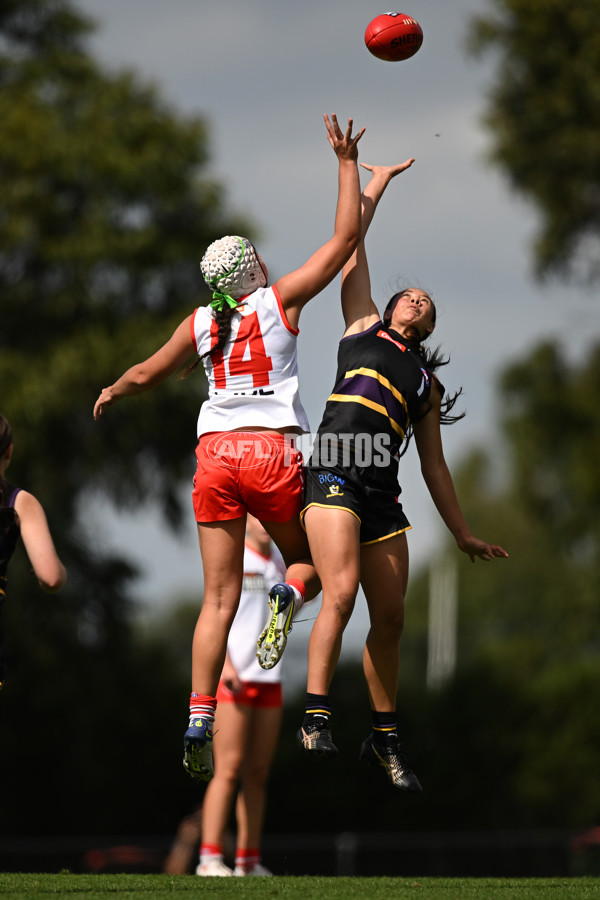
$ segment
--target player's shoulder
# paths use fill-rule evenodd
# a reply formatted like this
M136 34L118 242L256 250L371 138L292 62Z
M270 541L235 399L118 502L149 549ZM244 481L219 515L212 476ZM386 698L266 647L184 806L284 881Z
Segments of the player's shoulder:
M21 519L28 516L43 513L43 508L41 503L35 495L23 489L19 488L14 500L14 508Z
M279 309L279 296L274 286L257 287L257 289L239 300L239 310L243 315L255 311L260 313Z

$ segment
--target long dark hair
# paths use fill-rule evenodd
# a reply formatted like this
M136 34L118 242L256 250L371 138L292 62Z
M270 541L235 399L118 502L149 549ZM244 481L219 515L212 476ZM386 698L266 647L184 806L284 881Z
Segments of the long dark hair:
M201 356L196 358L184 368L182 372L176 377L180 380L187 378L196 368L201 360L209 356L212 357L225 346L231 334L231 326L232 318L235 308L227 305L222 308L213 312L214 317L217 324L217 343Z
M418 356L421 364L429 376L439 382L436 373L438 369L450 362L450 357L444 354L439 345L433 348L423 344L431 335L421 336L417 329L409 327L403 331L404 340L412 352ZM465 411L454 413L452 411L463 391L461 386L456 392L450 395L444 395L441 406L440 415L440 424L445 425L453 424L466 416ZM388 302L384 311L382 319L386 327L390 326L393 312L399 299L410 288L404 288L393 295ZM400 453L401 457L406 451L413 432L412 426L410 424ZM435 327L437 316L437 306L428 292L427 295L432 305L432 323ZM426 405L420 418L427 414L431 406Z
M10 424L4 415L0 414L0 457L2 457L13 441L12 430ZM0 509L8 504L9 497L9 490L8 483L1 473L0 476Z

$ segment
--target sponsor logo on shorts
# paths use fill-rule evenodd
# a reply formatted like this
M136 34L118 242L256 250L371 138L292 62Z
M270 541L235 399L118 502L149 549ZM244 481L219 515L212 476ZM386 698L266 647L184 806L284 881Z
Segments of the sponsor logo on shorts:
M345 484L345 480L339 476L331 473L326 473L322 474L319 474L319 484L331 484L336 483L337 486Z

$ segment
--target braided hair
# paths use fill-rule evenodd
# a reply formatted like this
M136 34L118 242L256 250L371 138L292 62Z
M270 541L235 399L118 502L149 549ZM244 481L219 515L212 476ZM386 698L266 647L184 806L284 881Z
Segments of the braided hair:
M192 362L188 364L178 376L178 380L182 380L188 377L196 368L200 361L208 357L212 358L215 354L223 349L230 337L232 324L232 317L235 309L229 306L226 306L220 309L215 309L213 313L217 326L217 342L207 351L201 356L197 356Z

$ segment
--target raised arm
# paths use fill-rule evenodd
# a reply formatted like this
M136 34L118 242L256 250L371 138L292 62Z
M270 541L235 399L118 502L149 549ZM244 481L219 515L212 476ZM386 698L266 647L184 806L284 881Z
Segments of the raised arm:
M103 414L106 407L110 406L123 397L135 395L150 390L178 369L193 353L194 349L191 338L191 316L188 316L177 328L170 339L154 354L143 362L130 367L112 386L103 389L94 406L93 416L96 420Z
M434 382L431 394L432 407L422 420L413 424L415 440L420 459L422 473L430 494L437 509L444 522L454 537L459 548L469 556L474 563L476 556L485 561L508 557L508 553L499 545L490 544L472 535L459 504L452 479L444 457L440 429L441 395Z
M353 121L349 119L345 134L339 127L336 116L332 115L331 122L326 114L324 117L328 139L338 159L338 196L334 232L331 238L322 246L299 268L278 279L276 284L291 327L297 327L301 310L306 303L324 289L339 272L358 242L360 231L360 183L357 165L358 152L357 144L366 129L362 128L356 136L352 137Z
M361 238L355 250L343 268L341 298L346 330L346 334L360 333L379 319L379 312L371 297L371 285L364 240L381 197L392 178L404 171L412 165L415 159L411 158L404 162L393 166L372 166L361 162L361 166L371 172L371 178L363 190L361 197L362 210L361 227Z

